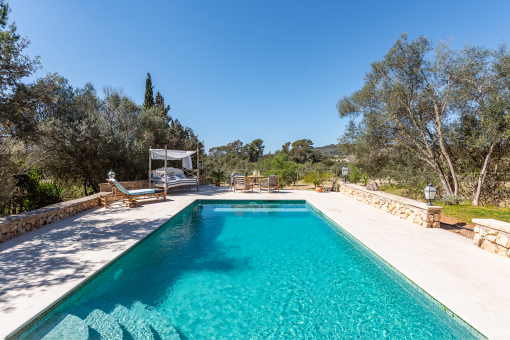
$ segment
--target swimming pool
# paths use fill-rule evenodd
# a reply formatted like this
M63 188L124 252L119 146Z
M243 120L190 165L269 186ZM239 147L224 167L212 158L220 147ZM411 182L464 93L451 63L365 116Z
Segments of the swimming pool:
M170 220L64 300L29 331L21 336L25 339L101 339L326 339L474 339L483 338L479 333L450 312L305 201L198 201Z

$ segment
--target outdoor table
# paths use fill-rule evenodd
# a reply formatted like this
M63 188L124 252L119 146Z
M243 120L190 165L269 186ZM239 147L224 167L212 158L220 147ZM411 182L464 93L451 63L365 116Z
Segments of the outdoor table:
M262 179L266 177L260 175L256 176L251 175L246 177L254 180L254 186L257 184L255 183L257 179ZM259 182L259 189L260 187L260 180Z

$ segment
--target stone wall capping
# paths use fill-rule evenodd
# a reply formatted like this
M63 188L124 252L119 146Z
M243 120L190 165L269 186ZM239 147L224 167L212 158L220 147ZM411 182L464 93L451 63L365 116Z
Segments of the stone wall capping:
M382 210L386 212L427 228L440 228L440 219L442 207L436 206L428 206L427 203L422 202L383 192L369 190L364 187L355 184L347 183L340 183L340 192L345 195L366 204Z
M510 234L510 223L505 222L493 219L472 219L472 222L477 225L480 226L498 230L504 232L505 232Z
M357 190L364 191L372 195L379 196L383 198L389 198L389 199L401 202L407 205L413 206L421 209L425 209L430 211L433 210L443 210L443 207L437 206L428 206L427 203L418 201L388 193L379 191L370 191L363 187L355 184L349 183L345 183L344 186L355 188Z

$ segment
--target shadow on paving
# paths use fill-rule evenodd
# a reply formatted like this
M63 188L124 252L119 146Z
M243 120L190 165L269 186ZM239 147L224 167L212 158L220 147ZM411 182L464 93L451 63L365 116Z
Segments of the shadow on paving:
M24 295L26 299L41 293L54 285L62 284L75 279L83 279L90 275L90 269L98 262L83 260L80 258L87 252L97 252L105 250L112 252L120 252L126 248L125 241L138 240L167 220L161 219L146 221L141 219L125 220L116 225L111 222L127 210L121 209L108 209L96 208L73 216L0 244L0 313L7 313L16 308L9 301L9 297Z

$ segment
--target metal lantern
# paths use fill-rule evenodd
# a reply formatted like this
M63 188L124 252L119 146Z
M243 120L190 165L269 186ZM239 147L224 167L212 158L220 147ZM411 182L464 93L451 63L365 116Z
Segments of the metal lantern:
M112 170L110 170L107 175L109 176L107 177L111 180L114 180L115 178L115 172Z
M199 169L202 170L203 168L203 162L199 162Z
M432 183L428 183L430 184L426 186L424 190L425 198L429 201L427 205L430 206L432 206L431 200L432 202L435 198L437 191L437 190Z
M346 179L348 175L349 171L348 167L345 164L342 169L342 174L344 177L344 183L346 183Z

